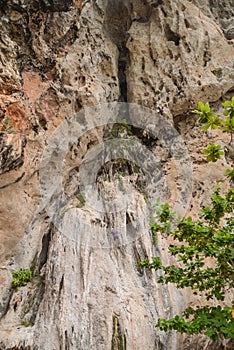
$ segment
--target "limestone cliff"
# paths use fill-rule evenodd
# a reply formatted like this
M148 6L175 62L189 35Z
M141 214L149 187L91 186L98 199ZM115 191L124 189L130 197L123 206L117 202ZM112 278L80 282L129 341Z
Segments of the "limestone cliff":
M0 350L53 350L126 349L130 350L211 349L223 349L223 344L212 343L204 337L183 337L173 332L166 334L153 328L159 317L170 317L195 300L190 291L182 292L171 286L163 286L155 283L155 272L144 272L135 266L138 260L159 254L167 263L171 259L167 252L168 242L160 237L156 245L148 229L152 205L157 196L168 201L181 214L192 213L209 199L215 181L223 181L223 171L234 160L224 157L215 165L207 165L201 153L211 135L202 133L191 111L199 100L211 102L216 109L222 100L234 94L234 0L177 0L0 0L0 6L0 202ZM33 281L16 291L11 288L11 272L21 269L32 269ZM228 141L217 132L214 137L223 146Z

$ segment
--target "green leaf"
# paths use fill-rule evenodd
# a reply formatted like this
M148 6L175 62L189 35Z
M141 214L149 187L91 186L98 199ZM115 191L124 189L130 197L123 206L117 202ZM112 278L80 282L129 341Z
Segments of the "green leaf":
M206 160L209 162L216 162L219 158L220 160L221 156L225 154L225 152L221 150L221 146L212 143L208 145L206 149L201 152L207 156Z
M201 111L205 110L204 109L204 103L200 101L198 103L198 109Z
M231 182L234 182L234 169L227 169L225 175L226 176L228 177Z
M16 129L15 131L13 124L12 126L10 119L10 116L7 116L5 119L4 123L2 127L2 131L7 133L9 134L16 133Z
M212 110L211 109L208 102L204 104L203 105L203 106L201 110L203 112L207 114L208 113Z
M221 104L225 107L232 107L232 105L231 101L226 101Z

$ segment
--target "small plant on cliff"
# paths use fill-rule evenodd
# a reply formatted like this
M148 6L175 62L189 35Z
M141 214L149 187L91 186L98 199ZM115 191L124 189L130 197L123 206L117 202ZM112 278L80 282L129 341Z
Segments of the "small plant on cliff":
M234 287L234 219L233 215L234 207L234 192L233 188L234 176L234 169L228 169L226 175L232 184L223 195L220 188L215 190L211 200L211 205L201 209L199 220L194 220L190 217L184 218L177 218L170 210L168 204L157 206L157 219L151 223L151 230L155 236L159 231L173 238L174 244L170 245L169 252L176 260L175 265L164 266L159 257L153 257L150 262L147 258L137 264L142 267L158 270L164 273L158 279L158 283L173 283L179 288L189 287L204 293L207 300L213 299L216 306L207 305L187 308L182 315L167 319L160 318L155 326L165 331L175 330L181 333L198 334L203 333L213 340L222 339L234 339L234 301L225 302L225 294ZM223 121L217 119L208 104L199 103L199 108L196 112L200 115L200 122L212 128L221 127L223 131L231 133L231 143L233 131L232 126L227 130L225 126L227 119ZM207 146L207 161L216 161L223 154L220 147L214 144ZM224 114L228 118L228 125L233 125L234 115L234 96L231 101L227 101L222 105L226 108Z
M126 134L127 136L131 136L133 135L132 130L132 126L127 123L126 119L121 119L120 117L112 126L111 130L108 130L106 134L107 139L111 139L120 138L122 134Z
M78 198L76 199L80 202L76 205L76 208L80 208L84 207L84 206L86 202L86 201L83 195L81 194L83 193L79 193L76 198Z
M7 116L5 119L4 123L2 127L2 131L10 134L12 133L16 133L16 130L15 130L13 125L10 120L10 116Z
M30 282L32 279L32 274L31 270L25 269L21 269L12 273L13 278L12 283L13 287L17 289L18 288L24 286L26 286L28 282Z
M24 320L20 323L25 327L31 327L35 324L33 322L26 320Z

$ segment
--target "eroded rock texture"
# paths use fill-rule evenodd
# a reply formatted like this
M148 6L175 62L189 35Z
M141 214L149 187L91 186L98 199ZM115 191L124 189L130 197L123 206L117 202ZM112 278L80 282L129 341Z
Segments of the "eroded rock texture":
M95 147L109 138L124 136L127 141L137 140L147 150L156 156L166 180L165 197L173 204L177 202L188 214L208 202L214 181L223 181L223 171L234 160L225 157L215 165L207 165L201 152L210 136L202 133L191 110L199 100L208 101L217 109L223 99L233 95L234 88L233 1L139 0L50 0L2 0L0 10L1 33L0 46L0 199L1 203L0 216L0 282L0 350L29 350L148 349L222 349L222 344L212 343L204 337L183 337L174 333L163 333L153 327L159 317L169 317L181 312L188 303L195 302L189 291L182 293L171 286L163 286L156 284L154 272L142 272L135 264L146 257L159 255L168 263L171 259L167 253L168 241L159 237L156 246L148 229L150 210L148 200L151 189L140 166L127 161L104 159L104 165L99 170L96 180L99 191L105 200L110 202L122 196L131 188L132 200L125 212L101 213L94 210L91 203L80 195L81 160L95 151ZM117 130L98 125L70 145L64 159L61 184L53 189L54 178L51 176L51 197L41 200L39 169L51 164L41 163L42 155L51 138L62 124L69 128L72 117L78 115L77 123L82 127L86 118L81 109L112 102L130 102L149 108L165 120L165 127L174 126L179 132L193 163L193 184L190 201L183 207L179 194L187 177L179 177L177 164L167 148L148 132L135 127L117 126ZM11 271L30 267L34 276L32 282L16 291L11 289ZM67 205L61 214L54 205L60 194L61 186L66 196ZM89 229L75 222L73 216L84 217ZM215 138L223 147L229 141L216 133ZM120 221L124 232L113 230ZM58 228L58 220L62 221L62 233ZM151 117L144 124L150 128ZM103 248L101 238L109 244ZM180 166L186 164L187 154ZM123 244L125 237L133 237Z

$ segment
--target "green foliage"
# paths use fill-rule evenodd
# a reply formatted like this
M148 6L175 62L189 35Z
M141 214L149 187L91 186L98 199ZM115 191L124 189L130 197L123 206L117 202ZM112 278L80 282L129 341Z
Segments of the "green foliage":
M82 193L79 193L76 197L77 201L78 199L78 204L77 204L74 206L69 207L63 210L62 211L60 215L62 219L66 213L70 210L75 208L79 208L80 209L84 207L86 202L86 200Z
M157 223L154 227L154 231L160 231L172 236L176 243L169 248L170 254L175 257L182 267L178 267L178 265L163 266L160 257L154 257L150 262L146 259L139 262L139 266L162 271L164 272L158 279L158 283L175 283L178 288L190 287L205 293L207 300L215 297L218 300L224 300L224 295L226 290L234 287L234 242L233 238L234 218L230 216L234 209L234 190L229 189L224 196L220 194L220 189L217 189L212 196L212 201L211 205L204 208L201 211L199 220L194 220L190 217L186 218L177 218L168 210L168 206L164 206L163 214L160 219L161 225ZM212 308L205 306L189 312L186 308L184 315L189 321L177 316L170 320L160 319L156 326L164 330L173 329L182 333L186 332L192 334L199 333L203 333L214 339L221 337L234 339L234 320L231 315L232 307L220 307ZM168 221L177 228L168 233L165 229L165 224ZM212 267L206 265L206 258L212 258L214 263ZM174 223L170 222L174 216Z
M132 126L127 123L126 119L118 119L116 123L113 124L112 128L113 129L106 134L107 138L111 139L120 138L121 136L121 134L126 134L127 136L131 136L133 135L132 130Z
M222 104L225 108L223 112L225 119L220 118L219 116L215 115L208 103L204 103L200 102L198 104L198 108L199 109L192 111L200 116L199 122L204 125L202 129L206 131L210 128L215 129L219 128L222 131L226 132L230 134L230 145L233 141L234 127L234 95L231 100L227 100ZM225 153L222 149L221 151L221 146L211 143L207 147L202 153L207 155L206 160L209 162L215 162L222 157ZM231 179L233 175L232 175L231 171L225 175Z
M156 326L165 331L175 330L181 333L198 334L203 333L213 340L222 339L234 339L234 300L226 307L223 302L227 291L234 287L234 219L233 215L234 209L234 189L229 187L224 194L219 187L214 192L209 206L202 208L199 214L199 219L194 220L190 217L178 218L170 210L168 204L161 205L157 203L155 207L156 215L150 225L151 232L156 235L160 232L172 237L174 244L170 244L169 251L175 260L175 264L164 267L160 257L153 257L150 261L146 259L137 264L142 267L161 271L157 281L161 283L173 283L179 288L189 287L204 294L207 300L214 299L217 306L207 305L187 308L181 316L176 316L170 319L159 319ZM225 129L225 125L229 123L229 117L233 123L234 113L234 96L231 101L225 101L222 106L226 107L224 114L227 118L223 121L213 113L208 103L204 104L200 102L195 113L200 115L199 121L207 127L202 130L219 127L233 135L233 128ZM221 147L212 143L203 152L207 157L207 161L216 162L224 153ZM234 182L234 169L228 169L225 174L231 182ZM213 264L207 264L208 258Z
M228 116L222 124L223 125L222 130L229 133L230 135L230 144L233 140L234 126L234 117L230 117Z
M218 127L222 125L221 119L216 115L214 114L210 116L205 124L202 129L203 131L207 131L209 128L213 129L217 129Z
M172 329L183 333L196 334L203 333L208 336L213 340L217 340L221 336L228 339L234 339L234 321L232 317L232 313L230 308L226 307L221 308L220 306L214 307L205 306L200 308L194 309L190 307L184 311L183 316L187 318L192 318L192 321L185 321L184 318L177 316L169 320L159 319L157 325L161 330L167 331Z
M228 177L231 182L234 182L234 169L227 169L225 175L226 176Z
M224 120L222 126L223 124L222 130L229 133L230 135L230 144L233 140L234 128L234 95L231 100L226 100L223 104L223 105L225 108L224 112L223 113L225 117L226 115L226 119Z
M175 217L175 214L171 212L168 204L166 204L162 205L159 201L157 201L154 206L156 216L153 217L150 222L150 230L153 235L155 243L157 240L157 236L158 232L162 231L162 224L163 226L163 231L167 233L169 233L170 232L172 228L172 224Z
M211 109L209 105L209 103L205 103L205 105L203 102L199 102L198 105L198 110L194 110L193 112L199 115L200 115L200 117L199 122L202 123L206 123L210 114L211 114Z
M10 120L10 116L7 116L2 127L2 131L10 134L12 133L16 133L16 130L15 130L13 125Z
M130 136L132 135L131 126L127 123L126 119L119 119L113 126L112 132L114 133L116 137L119 136L120 133L126 132L128 136Z
M198 102L198 109L193 111L194 113L199 115L200 117L198 122L205 125L201 129L205 131L209 129L209 128L214 129L220 128L222 131L227 132L230 134L230 143L231 143L233 139L234 127L234 95L231 100L227 100L223 103L222 104L225 108L223 112L225 119L223 119L216 115L212 110L209 104L209 103Z
M28 282L30 282L32 279L32 274L31 270L25 269L20 269L20 270L13 272L12 275L13 277L12 284L14 288L18 288L24 286L26 286Z
M212 143L208 145L206 149L201 152L207 156L206 160L209 162L216 162L219 158L220 160L221 156L225 154L225 152L221 150L221 146L213 143Z
M84 207L84 206L86 202L86 201L83 195L81 194L83 193L79 193L76 198L77 198L79 202L76 206L76 208L80 208Z
M218 116L214 114L214 113L211 109L209 103L198 102L198 109L195 109L193 112L199 115L200 117L198 121L200 122L198 123L205 124L205 125L206 128L204 130L210 129L208 128L213 126L212 125L216 128L216 126L218 126L220 122ZM209 125L208 127L206 126Z
M225 117L226 116L230 116L232 119L234 116L234 95L230 101L228 100L226 100L222 105L227 108L225 110L224 112Z
M133 168L133 170L135 174L139 173L139 167L135 165Z
M35 324L33 322L26 320L24 320L20 323L25 327L31 327Z
M174 224L177 228L169 233L176 240L185 244L179 245L172 245L169 250L172 255L179 257L179 261L185 264L185 268L176 268L175 266L163 267L165 274L159 278L159 282L163 283L174 282L180 288L189 286L198 289L202 291L206 290L208 299L214 295L219 299L223 299L223 289L226 284L222 284L223 278L217 276L218 270L221 266L220 276L225 276L225 280L230 274L230 280L233 285L234 269L231 262L234 257L234 245L232 233L234 219L229 217L225 218L225 215L232 212L234 208L234 190L230 189L223 197L220 193L220 189L217 189L214 193L211 206L208 206L201 210L200 217L204 220L193 221L191 217L185 218L174 218ZM211 257L217 259L215 268L205 268L204 258ZM158 258L147 265L150 268L162 269L162 265L159 262ZM157 224L157 230L168 234L165 230L164 222L162 221L163 225ZM173 216L171 212L168 217L169 222ZM145 260L143 265L139 262L140 266L146 267L146 261ZM220 226L222 218L226 222ZM204 269L200 270L201 266Z

